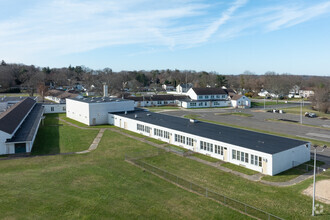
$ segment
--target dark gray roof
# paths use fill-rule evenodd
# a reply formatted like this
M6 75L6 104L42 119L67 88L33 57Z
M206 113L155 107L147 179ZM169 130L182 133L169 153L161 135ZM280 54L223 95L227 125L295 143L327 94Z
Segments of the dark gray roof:
M218 88L192 88L194 92L198 95L210 95L223 94L227 94L227 93L224 89Z
M87 103L95 103L114 102L131 101L131 100L124 99L118 98L102 97L94 97L90 98L66 98L69 99L79 101Z
M43 108L42 104L38 103L37 103L31 111L20 127L16 132L13 137L9 140L6 142L21 142L32 141L33 138L37 131L38 126L41 118L43 114Z
M26 98L28 97L19 96L17 97L12 97L2 96L4 97L0 97L0 102L8 102L15 103L21 101ZM34 99L36 98L34 97L29 97Z
M163 101L176 100L180 100L185 99L188 97L186 96L182 96L166 95L151 95L153 96L149 96L141 97L143 96L135 97L126 97L126 99L137 101Z
M186 98L187 99L183 99L179 101L190 102L196 102L194 103L203 102L212 102L219 101L217 102L222 101L230 101L226 99L209 99L205 100L207 99L203 100L197 100Z
M25 99L15 104L10 108L6 111L0 114L0 130L5 132L9 134L12 134L25 117L33 107L35 105L36 101L30 98L25 98Z
M194 86L190 83L186 83L188 84L178 84L183 88L191 88Z
M119 115L125 117L148 123L183 132L223 142L266 153L273 154L287 150L307 143L306 141L303 141L270 135L251 131L219 125L210 123L200 122L193 123L188 119L156 113L153 113L145 111L134 111L136 112L119 113L115 113L115 115ZM134 118L136 114L138 118ZM150 113L150 116L146 115Z

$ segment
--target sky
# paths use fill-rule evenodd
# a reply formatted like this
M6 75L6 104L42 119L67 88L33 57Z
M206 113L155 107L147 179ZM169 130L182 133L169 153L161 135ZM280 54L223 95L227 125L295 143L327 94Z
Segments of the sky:
M115 71L130 70L174 69L204 71L214 71L220 74L239 74L248 71L258 74L263 74L268 71L305 75L321 75L330 76L330 1L318 0L217 0L211 1L191 0L52 0L0 0L0 60L4 60L8 63L23 63L29 65L56 67L64 67L81 65L95 69L111 68Z

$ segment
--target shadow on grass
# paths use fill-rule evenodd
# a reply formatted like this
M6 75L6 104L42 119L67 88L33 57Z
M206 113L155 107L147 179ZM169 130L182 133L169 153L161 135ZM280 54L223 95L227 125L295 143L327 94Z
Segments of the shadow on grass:
M60 152L60 145L59 141L60 137L59 132L59 127L64 125L60 123L60 122L58 118L58 114L47 114L46 117L40 126L38 131L34 145L31 152L31 155L55 154L61 153Z

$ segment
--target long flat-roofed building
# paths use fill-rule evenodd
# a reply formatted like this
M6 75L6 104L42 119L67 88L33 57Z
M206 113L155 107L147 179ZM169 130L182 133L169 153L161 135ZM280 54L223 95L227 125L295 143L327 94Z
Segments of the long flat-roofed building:
M44 110L42 104L38 104L34 99L29 98L25 98L25 99L15 104L8 109L4 112L0 114L0 154L7 154L24 153L31 152L33 145L42 117Z
M269 175L275 175L310 160L310 143L308 142L271 135L240 129L215 124L196 121L178 117L143 111L115 113L109 114L109 123L119 127L175 145L203 154L254 170Z

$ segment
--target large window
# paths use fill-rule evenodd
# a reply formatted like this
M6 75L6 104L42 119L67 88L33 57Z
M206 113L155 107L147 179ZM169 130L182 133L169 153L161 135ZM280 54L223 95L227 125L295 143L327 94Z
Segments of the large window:
M232 159L247 163L249 162L249 154L241 151L232 150ZM252 160L252 154L251 156L251 162ZM252 162L251 163L252 165Z
M149 132L153 129L151 127L142 125L141 124L137 124L137 130L140 131L148 133L151 133Z
M262 157L261 157L254 155L251 154L250 159L251 157L250 163L253 165L257 166L262 167Z
M224 147L217 145L215 145L215 153L218 154L223 155L223 153ZM236 155L236 150L235 153Z
M207 142L201 141L200 142L200 149L205 150L211 152L213 152L213 144Z
M193 139L188 137L187 138L187 145L192 146L193 146Z
M190 105L190 106L195 107L196 105L196 103L195 102L191 102Z
M164 131L164 138L169 139L170 133L166 131Z
M199 104L199 106L203 106L203 102L199 102L198 106Z
M185 144L185 140L187 138L181 135L175 134L175 141L180 143Z

